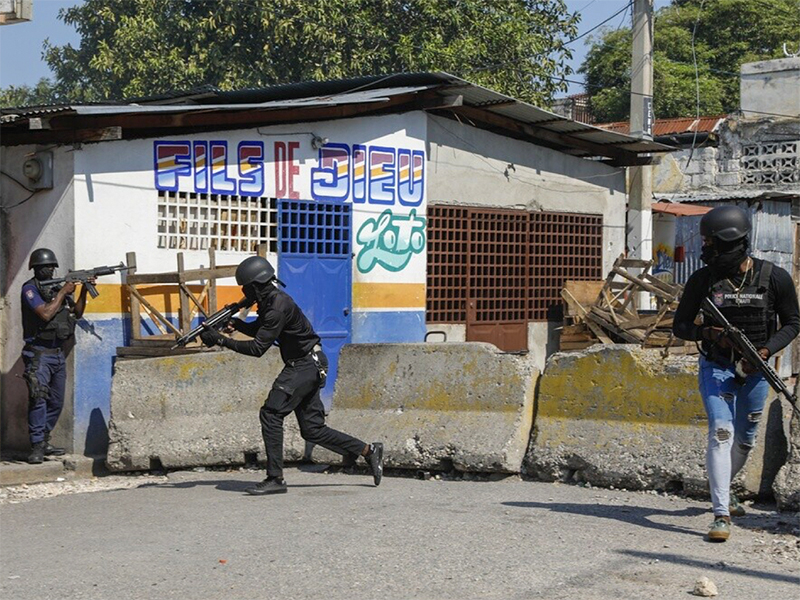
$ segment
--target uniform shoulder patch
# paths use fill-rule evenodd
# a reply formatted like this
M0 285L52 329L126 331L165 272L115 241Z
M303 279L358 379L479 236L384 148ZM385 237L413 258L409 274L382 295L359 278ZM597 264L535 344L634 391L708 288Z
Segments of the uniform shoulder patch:
M25 293L26 297L30 300L31 300L34 298L34 294L33 290L29 289L27 289Z

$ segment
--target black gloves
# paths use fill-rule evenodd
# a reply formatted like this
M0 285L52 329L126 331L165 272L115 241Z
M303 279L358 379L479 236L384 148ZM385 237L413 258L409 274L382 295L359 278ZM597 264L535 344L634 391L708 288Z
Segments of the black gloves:
M200 338L203 343L208 347L212 347L221 343L223 336L213 329L209 328L205 328L203 332L200 334Z

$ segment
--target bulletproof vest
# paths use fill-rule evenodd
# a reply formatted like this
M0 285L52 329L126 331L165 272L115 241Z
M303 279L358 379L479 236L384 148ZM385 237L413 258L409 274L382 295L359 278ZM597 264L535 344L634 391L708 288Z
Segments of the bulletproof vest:
M733 326L739 328L757 348L763 347L771 333L774 317L770 312L768 307L769 285L773 264L766 261L758 261L754 259L753 274L741 287L737 287L727 278L716 282L710 287L709 297Z
M75 324L75 320L68 308L69 300L66 300L51 320L46 322L34 315L37 324L34 336L36 340L50 343L56 340L67 340L74 334ZM54 286L48 287L43 286L34 277L30 282L36 286L45 303L51 302L55 297L59 288Z

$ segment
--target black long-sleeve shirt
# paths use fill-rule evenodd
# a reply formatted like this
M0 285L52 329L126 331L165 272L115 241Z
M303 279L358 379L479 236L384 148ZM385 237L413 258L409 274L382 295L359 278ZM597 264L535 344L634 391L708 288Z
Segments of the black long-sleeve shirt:
M306 356L313 350L314 346L320 343L320 338L314 331L312 325L291 297L283 291L276 289L264 302L259 304L258 316L256 320L247 323L236 318L231 321L235 329L253 338L252 340L235 340L221 335L220 344L239 353L257 357L262 356L277 340L283 361L295 360Z
M772 271L768 288L768 311L771 316L767 342L763 345L769 350L771 356L785 347L800 333L800 310L797 293L791 277L786 270L774 265ZM673 321L673 332L677 338L692 341L701 340L701 327L694 324L704 298L708 296L710 288L717 281L712 278L710 267L703 267L692 274L686 284ZM780 323L780 329L775 325L775 315Z

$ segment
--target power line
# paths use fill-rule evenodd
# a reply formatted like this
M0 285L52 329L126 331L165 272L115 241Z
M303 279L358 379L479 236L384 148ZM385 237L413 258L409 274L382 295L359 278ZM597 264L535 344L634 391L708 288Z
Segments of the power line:
M696 119L699 119L700 115L700 94L699 77L695 46L695 41L697 29L703 10L704 0L701 0L701 2L692 32L691 45L695 74L696 94ZM685 168L688 168L690 162L693 156L693 154L697 137L697 128L695 128L691 147Z
M620 14L627 11L633 3L633 0L632 0L621 9L597 25L576 37L571 39L564 43L564 45L570 44L584 37L597 29Z

